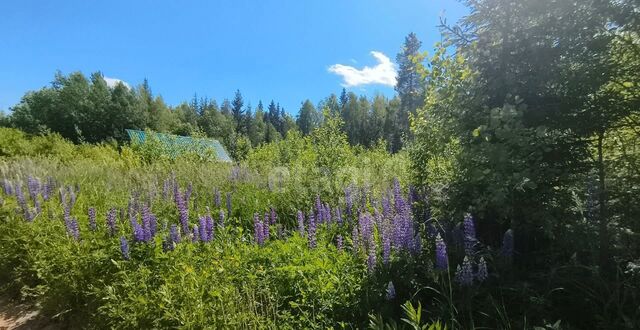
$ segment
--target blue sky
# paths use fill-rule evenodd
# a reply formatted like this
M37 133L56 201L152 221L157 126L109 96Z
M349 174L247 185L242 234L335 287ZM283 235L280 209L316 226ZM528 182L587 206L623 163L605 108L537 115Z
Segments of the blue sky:
M442 14L452 23L467 12L456 0L383 1L371 0L347 1L176 1L48 1L8 0L0 2L0 108L6 112L27 91L41 88L49 83L57 70L67 73L81 71L86 74L100 70L105 76L122 80L131 85L139 85L146 76L154 93L161 94L168 104L175 105L192 97L194 93L221 101L224 97L231 98L237 88L254 107L261 98L266 103L273 99L281 103L289 113L297 113L300 103L309 97L314 103L333 92L338 94L344 84L356 93L371 95L377 92L392 96L393 63L406 35L413 31L423 43L423 50L431 50L440 37L436 26ZM384 62L387 56L392 63Z

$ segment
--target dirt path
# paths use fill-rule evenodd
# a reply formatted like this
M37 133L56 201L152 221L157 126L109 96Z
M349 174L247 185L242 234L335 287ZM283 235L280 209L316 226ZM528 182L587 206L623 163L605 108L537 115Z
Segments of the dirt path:
M58 328L53 325L45 318L40 315L37 309L33 306L13 301L3 297L0 297L0 330L11 330L15 329L22 330L32 329L37 330L54 330Z

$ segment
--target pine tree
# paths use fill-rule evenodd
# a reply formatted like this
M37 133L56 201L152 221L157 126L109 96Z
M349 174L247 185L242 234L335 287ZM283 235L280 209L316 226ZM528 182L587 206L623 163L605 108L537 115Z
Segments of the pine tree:
M414 59L418 56L421 43L418 39L415 33L411 32L405 39L401 52L397 55L396 59L399 68L397 82L395 89L398 93L400 99L401 105L399 116L400 122L400 128L403 133L408 133L409 129L409 123L408 118L410 113L415 114L417 109L423 105L424 101L424 90L420 75L417 70L418 66L414 63Z
M236 131L240 132L243 128L244 111L243 107L244 103L242 96L239 90L236 90L235 96L233 101L232 102L232 112L233 118L236 124Z

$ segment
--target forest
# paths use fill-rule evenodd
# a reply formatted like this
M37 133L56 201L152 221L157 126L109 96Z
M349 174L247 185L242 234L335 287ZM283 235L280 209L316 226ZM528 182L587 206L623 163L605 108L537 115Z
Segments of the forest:
M284 95L253 105L244 100L240 88L230 99L216 100L197 95L175 106L167 105L146 79L139 86L109 85L101 73L56 73L50 85L27 93L0 120L0 295L35 305L51 324L58 328L313 329L640 329L640 3L635 0L464 0L469 13L456 22L440 21L441 42L425 46L413 32L398 42L397 81L394 97L359 95L345 88L318 101L302 100L299 109L284 109L278 102ZM173 154L159 140L129 141L125 128L220 140L234 162L223 162L190 150Z

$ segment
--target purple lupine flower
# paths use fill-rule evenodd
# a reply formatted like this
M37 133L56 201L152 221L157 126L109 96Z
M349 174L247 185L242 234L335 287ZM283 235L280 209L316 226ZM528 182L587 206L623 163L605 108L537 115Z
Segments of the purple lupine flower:
M120 247L122 255L124 260L129 260L130 258L129 249L129 245L127 239L123 236L121 236L120 239Z
M176 224L172 224L170 227L170 233L169 237L171 242L175 244L180 243L181 239L180 233Z
M359 217L359 221L358 223L359 227L359 231L363 241L363 244L369 244L373 239L373 225L371 217L368 213L362 213Z
M53 191L55 187L55 182L53 178L49 176L47 179L47 181L43 183L42 190L42 196L45 201L48 201L52 195Z
M354 253L357 253L359 249L359 235L358 231L357 226L354 225L352 231L352 248Z
M366 184L362 186L360 191L361 205L362 208L366 208L367 204L368 186L367 188Z
M456 270L455 279L460 285L465 286L469 286L473 284L473 279L474 277L473 272L473 268L469 259L468 256L465 256L462 265L458 265Z
M336 221L338 224L338 225L342 225L343 222L341 210L339 207L334 208Z
M272 225L276 224L277 219L277 215L274 208L272 206L270 209L270 224Z
M343 249L343 238L342 236L338 234L336 238L336 246L338 251L342 251Z
M396 295L396 291L394 285L392 281L389 281L386 290L385 299L388 301L395 299Z
M504 233L503 238L503 242L501 250L501 254L505 257L510 259L513 257L514 251L514 239L513 230L509 229Z
M192 242L194 243L198 242L200 233L198 225L194 225L192 228L191 239L192 237Z
M328 203L326 203L324 207L324 212L325 222L329 223L330 224L332 220L331 215L331 209Z
M149 225L151 237L153 238L157 232L157 219L155 215L151 213L149 216Z
M205 230L207 235L208 241L212 240L214 236L214 223L213 219L210 214L208 207L207 209L207 214L205 217Z
M97 229L96 218L96 209L93 207L89 207L88 210L88 214L89 226L92 231L94 231Z
M465 254L470 256L474 254L475 246L477 242L476 239L476 234L474 222L471 214L467 213L464 217L463 225L464 231L464 244Z
M390 218L391 216L391 202L389 201L389 197L387 192L386 194L383 195L380 204L382 204L382 215L386 218Z
M270 233L269 218L269 214L265 212L263 224L263 229L264 233L263 236L265 241L269 239Z
M216 208L220 208L221 206L221 193L219 189L218 188L214 188L214 206L215 204Z
M29 176L27 180L27 187L30 198L34 201L35 201L40 191L40 183L39 179L35 178L36 177Z
M141 214L142 228L144 236L144 241L147 242L151 240L153 235L153 234L151 226L151 213L146 203L142 207Z
M204 217L200 217L199 220L199 225L198 227L199 231L198 235L200 236L200 240L203 242L207 242L209 241L209 237L207 231L207 220L206 216Z
M145 242L146 240L145 233L143 228L136 220L136 222L132 224L133 233L135 242Z
M264 241L264 232L263 223L260 217L256 212L254 215L254 238L255 242L259 245L263 245Z
M4 178L3 181L3 188L5 195L13 195L13 187L11 181Z
M448 261L447 248L445 243L440 234L437 234L435 242L436 246L436 268L440 270L446 270L448 267Z
M382 244L383 264L387 266L390 260L391 248L391 235L389 234L389 230L388 225L386 226L383 225L382 230Z
M77 219L73 218L74 219L67 218L66 220L65 218L65 223L68 235L74 238L76 241L79 240L80 236L79 228L78 224Z
M304 223L305 221L304 214L302 211L298 210L297 215L298 227L298 231L301 237L304 237L305 233L305 228Z
M345 212L348 217L350 217L352 213L353 202L352 201L352 190L351 186L349 186L344 190L345 194L345 201L346 207Z
M376 265L376 244L374 240L372 240L369 244L369 248L367 261L367 265L369 272L371 272L375 269Z
M231 217L232 215L232 196L230 192L226 194L226 199L227 213L228 217Z
M218 226L220 227L224 227L225 214L223 210L220 210L219 213L219 221Z
M42 212L41 203L39 199L37 199L34 201L34 205L36 214L40 214Z
M113 207L107 212L106 219L107 227L108 227L110 235L114 235L115 234L117 230L116 225L116 221L117 211L115 207Z
M24 195L22 191L22 185L20 184L16 184L15 189L15 193L17 200L18 205L24 210L27 206L27 203Z
M176 192L175 202L178 210L181 227L183 233L189 233L189 211L186 200L178 189Z
M488 273L486 261L485 261L484 257L481 257L478 266L478 270L476 275L477 281L481 282L485 281L488 277Z
M316 222L313 213L310 213L308 216L309 223L308 226L308 235L309 247L311 248L315 248L317 244L316 237Z

